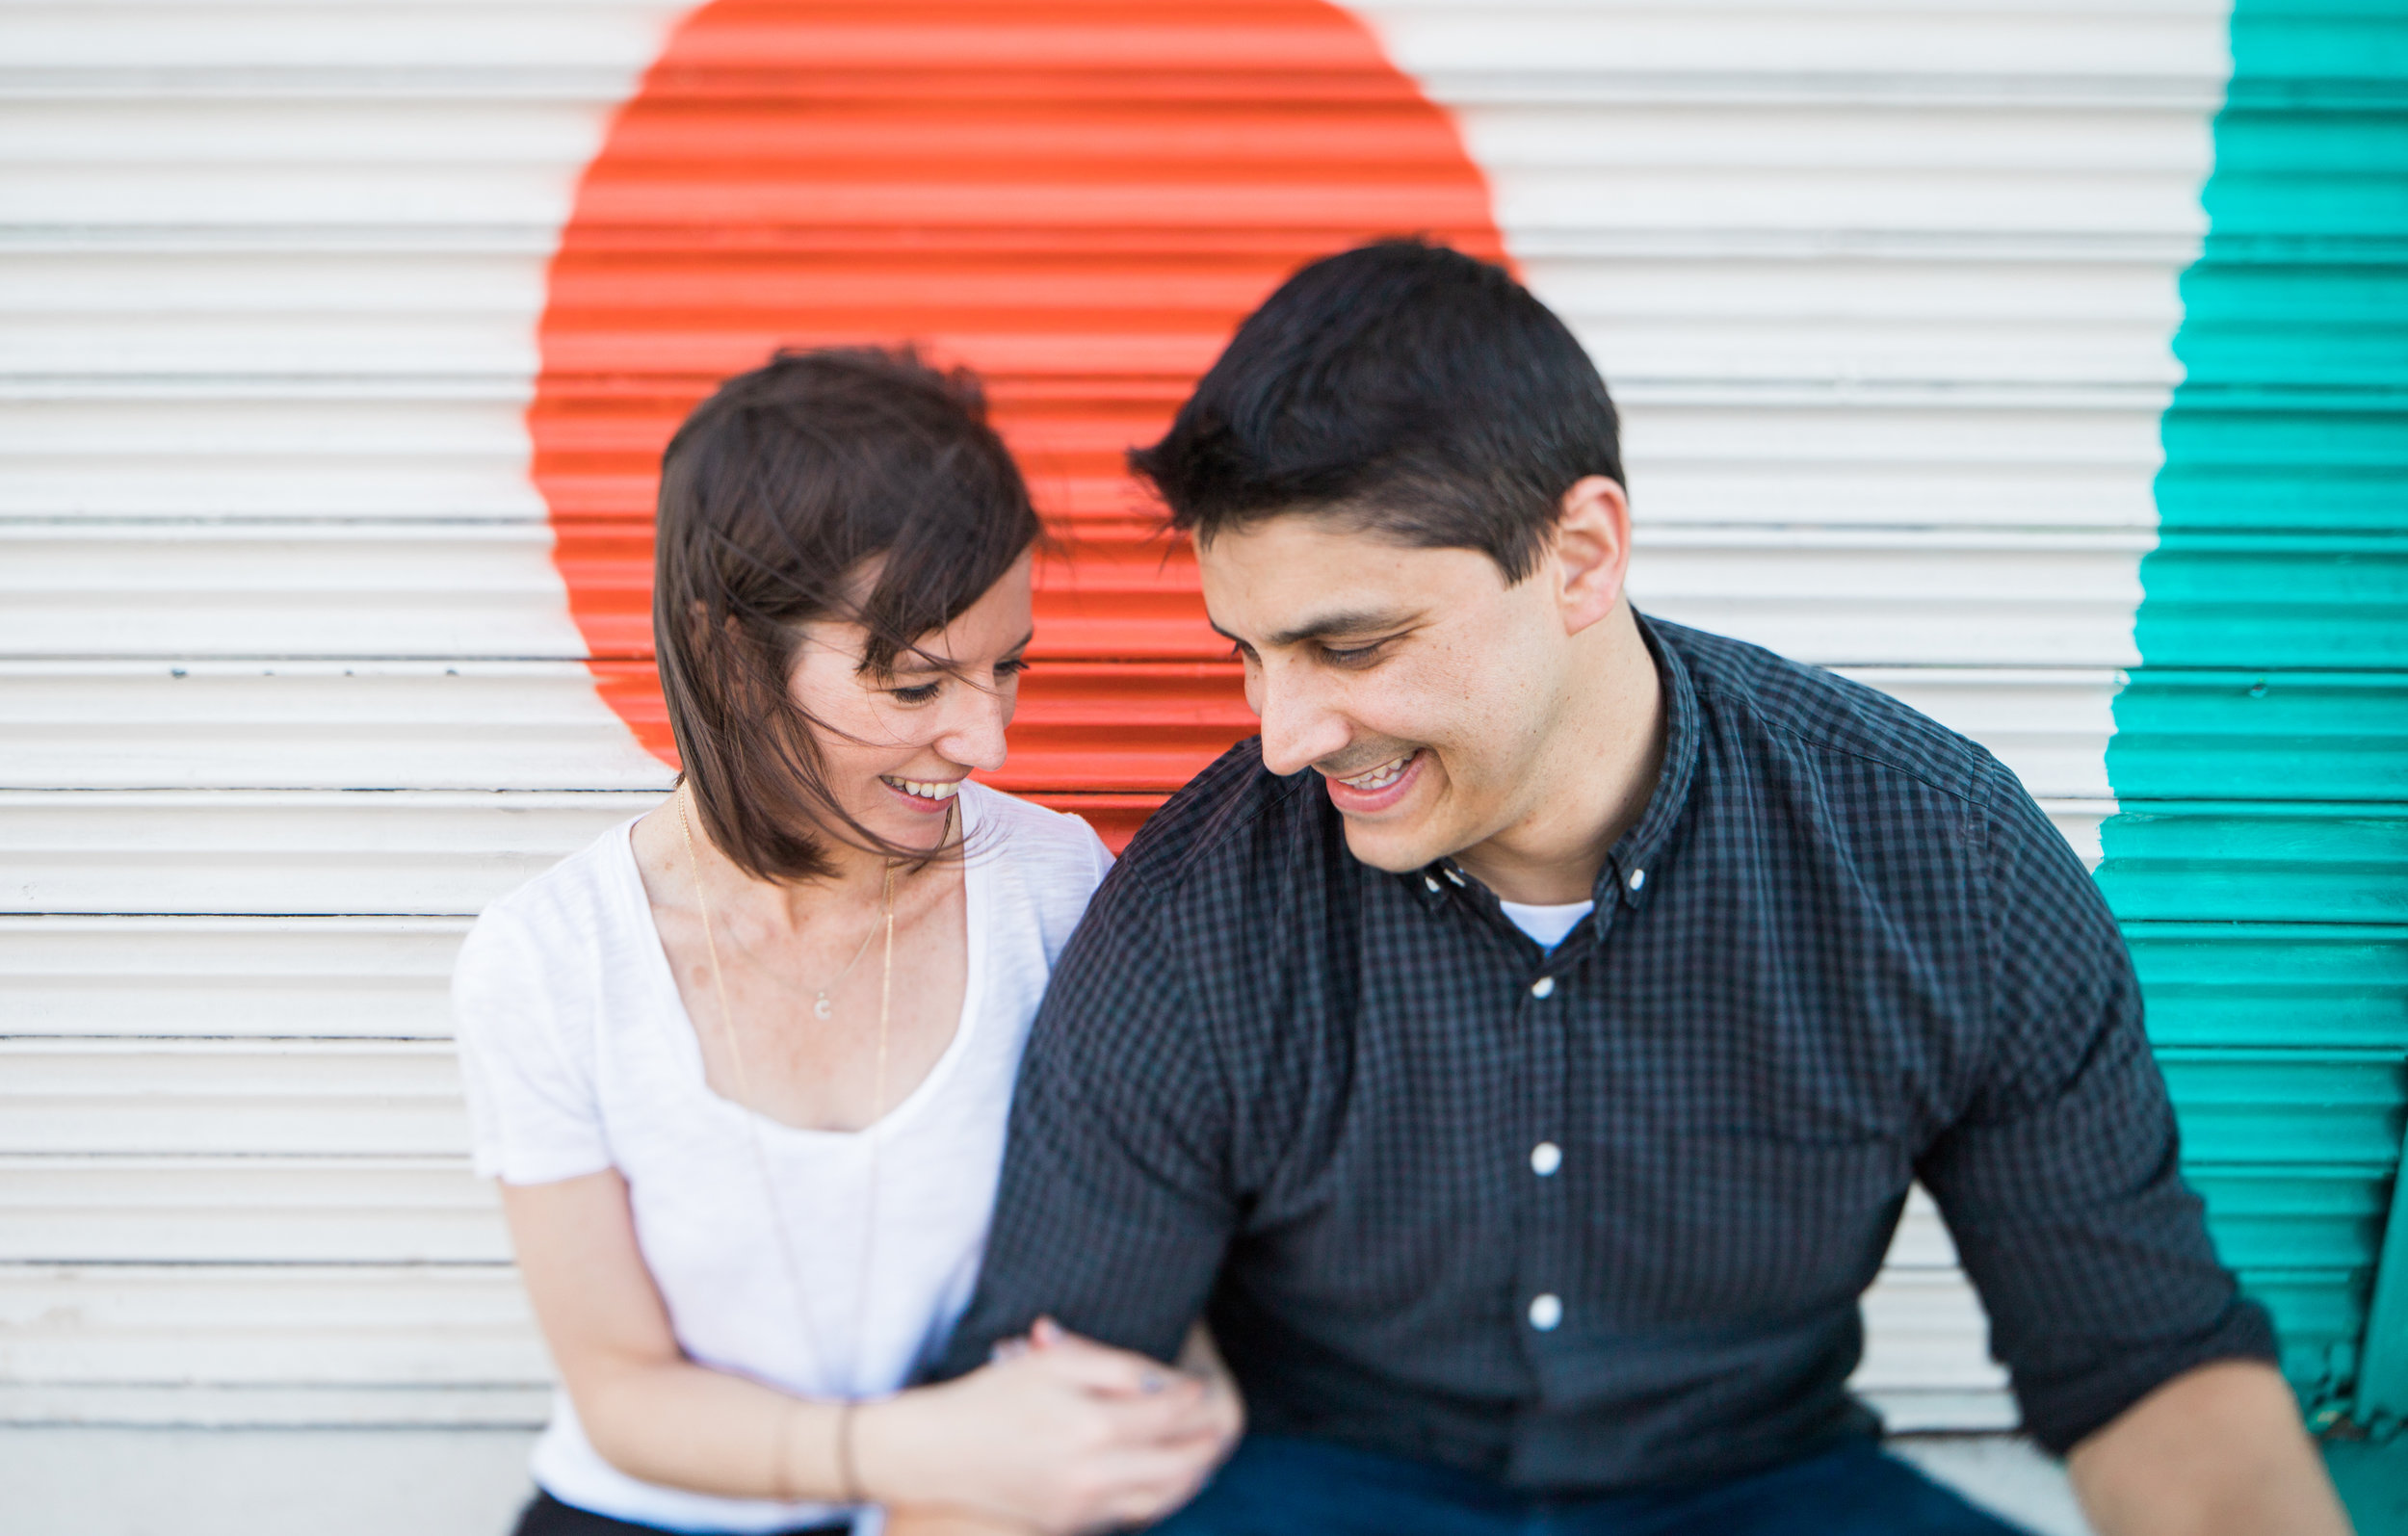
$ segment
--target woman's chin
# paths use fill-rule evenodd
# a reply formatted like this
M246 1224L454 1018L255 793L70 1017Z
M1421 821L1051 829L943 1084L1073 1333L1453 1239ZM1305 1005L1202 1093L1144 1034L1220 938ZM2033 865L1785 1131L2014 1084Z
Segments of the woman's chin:
M939 799L915 794L879 779L874 813L860 817L864 824L897 846L932 852L944 846L957 811L957 793Z

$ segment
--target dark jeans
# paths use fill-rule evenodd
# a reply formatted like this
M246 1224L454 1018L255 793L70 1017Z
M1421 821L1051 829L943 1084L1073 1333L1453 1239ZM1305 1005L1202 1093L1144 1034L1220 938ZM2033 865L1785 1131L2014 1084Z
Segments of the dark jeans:
M565 1504L541 1490L525 1508L514 1530L514 1536L678 1536L658 1527L615 1519ZM850 1532L851 1523L837 1523L799 1528L784 1536L809 1536Z
M1590 1497L1548 1498L1521 1494L1469 1473L1305 1439L1251 1435L1192 1503L1152 1529L1156 1536L2025 1536L2019 1528L1981 1511L1870 1442L1854 1441L1829 1451L1728 1481Z

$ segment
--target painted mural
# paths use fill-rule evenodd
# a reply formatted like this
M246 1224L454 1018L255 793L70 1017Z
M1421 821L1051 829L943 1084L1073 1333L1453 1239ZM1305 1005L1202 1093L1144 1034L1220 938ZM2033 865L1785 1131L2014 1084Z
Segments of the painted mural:
M711 381L783 346L909 342L982 372L1058 541L1004 787L1082 810L1114 840L1250 722L1184 557L1120 471L1120 451L1154 434L1240 315L1300 260L1375 233L1426 232L1509 261L1591 348L1625 410L1643 605L1884 687L1999 753L2099 873L2132 938L2197 1183L2222 1243L2285 1326L2290 1376L2325 1422L2388 1431L2408 1416L2408 1224L2392 1223L2408 1079L2408 12L2396 0L2031 8L1490 6L1444 0L1001 0L841 5L800 0L130 7L97 1L0 13L0 54L26 88L0 138L0 1423L514 1427L541 1417L546 1373L487 1194L467 1176L442 988L453 947L482 904L654 800L669 771L648 649L647 525L658 449ZM1862 1387L1901 1427L2003 1429L2012 1414L1937 1217L1915 1205L1872 1296Z
M1189 554L1157 533L1158 517L1119 464L1124 448L1156 437L1238 320L1302 261L1385 232L1422 232L1491 257L1504 254L1486 186L1448 115L1391 65L1361 19L1317 0L1176 8L1145 3L815 7L718 0L681 20L585 172L550 274L530 434L562 574L604 695L651 751L674 758L650 664L649 524L660 453L678 419L712 382L787 347L910 345L985 378L998 424L1023 461L1058 547L1041 566L1037 644L1001 786L1085 813L1117 845L1148 809L1251 727L1228 647L1205 627Z

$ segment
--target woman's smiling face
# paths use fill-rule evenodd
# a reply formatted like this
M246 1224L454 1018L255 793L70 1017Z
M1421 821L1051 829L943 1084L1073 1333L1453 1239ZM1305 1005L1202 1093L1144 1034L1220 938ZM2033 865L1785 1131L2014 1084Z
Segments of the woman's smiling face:
M899 654L889 674L862 668L866 633L859 624L826 619L806 624L790 677L790 695L812 720L828 788L845 811L862 826L901 847L936 849L946 837L954 796L971 771L1000 768L1032 632L1032 554L1025 554L952 624L920 638L917 650Z

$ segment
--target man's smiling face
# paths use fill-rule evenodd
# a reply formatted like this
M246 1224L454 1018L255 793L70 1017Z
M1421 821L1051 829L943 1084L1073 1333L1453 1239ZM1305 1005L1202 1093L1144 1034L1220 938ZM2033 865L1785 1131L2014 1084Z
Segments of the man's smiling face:
M1282 776L1311 768L1322 775L1355 857L1383 871L1405 872L1496 837L1530 816L1548 791L1534 768L1561 711L1570 647L1551 582L1534 578L1509 586L1496 561L1478 549L1407 547L1334 513L1290 513L1219 532L1199 549L1204 594L1214 627L1235 642L1244 664L1248 702L1261 719L1265 764Z

